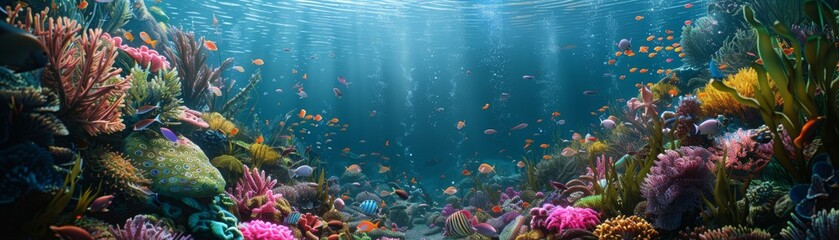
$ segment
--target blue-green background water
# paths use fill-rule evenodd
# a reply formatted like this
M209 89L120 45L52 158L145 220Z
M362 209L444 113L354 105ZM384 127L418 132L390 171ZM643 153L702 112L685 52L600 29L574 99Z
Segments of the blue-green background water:
M357 160L338 156L346 146L355 154L378 152L392 159L387 163L398 173L406 171L413 176L436 177L441 166L449 170L440 174L457 174L468 159L477 164L495 159L520 159L525 138L537 143L553 142L556 130L565 138L570 138L570 130L585 133L594 130L598 120L589 113L617 98L628 99L636 94L634 85L639 82L654 82L662 77L653 70L646 74L634 74L621 81L617 79L631 66L659 69L675 68L681 65L674 52L652 59L643 56L619 60L616 67L604 63L614 57L615 45L622 38L632 38L637 47L648 35L664 36L664 29L674 30L677 42L685 20L704 16L706 6L700 2L683 0L565 1L341 1L328 0L296 1L165 1L148 5L162 7L174 24L216 42L220 50L211 54L212 63L231 56L246 72L227 71L224 77L237 80L236 88L243 87L255 66L250 63L252 59L263 58L263 81L258 87L259 104L254 110L257 119L247 119L255 124L267 120L275 124L284 113L302 108L330 119L336 116L349 130L327 138L324 134L337 129L307 127L311 134L298 134L304 145L312 145L321 156L333 164L329 172L339 173L346 165L368 161L364 171L379 169L374 158ZM300 100L292 87L297 82L302 83L310 98ZM567 123L561 127L550 120L550 113L558 111ZM510 134L508 130L519 123L529 123L529 128ZM337 82L340 75L352 83L347 90ZM343 91L343 99L337 99L331 91L335 86ZM583 96L584 89L598 91L598 96ZM483 135L486 128L499 130L497 135ZM467 126L458 132L455 125L465 119ZM499 101L501 93L510 93L508 102ZM439 159L441 164L426 166L426 161ZM219 21L218 29L211 23L214 14ZM522 75L534 75L536 80L523 80ZM677 58L671 63L664 63L666 57ZM485 103L491 104L489 110L480 110ZM685 3L695 4L694 8L684 8ZM506 164L507 171L512 171L514 164ZM644 20L636 21L634 16L644 16ZM375 109L377 117L368 117ZM300 79L305 72L309 80ZM329 139L331 143L319 145Z

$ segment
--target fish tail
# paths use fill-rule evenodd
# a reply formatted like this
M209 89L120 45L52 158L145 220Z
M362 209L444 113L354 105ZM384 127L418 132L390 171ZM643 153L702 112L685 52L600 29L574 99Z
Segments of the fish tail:
M150 41L150 44L152 48L156 48L156 43L157 45L158 40L154 40Z

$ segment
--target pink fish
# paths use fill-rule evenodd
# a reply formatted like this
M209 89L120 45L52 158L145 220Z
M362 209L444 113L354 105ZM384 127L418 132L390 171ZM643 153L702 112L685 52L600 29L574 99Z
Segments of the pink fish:
M335 95L338 99L341 99L343 95L341 91L338 88L334 88L332 89Z
M114 197L113 195L105 195L107 196L102 196L95 199L87 209L88 211L93 212L106 212L110 211L106 208L111 204Z
M54 232L56 237L60 239L88 240L93 240L93 238L88 231L76 226L68 225L62 226L52 226L48 227Z
M349 84L350 86L351 82L347 82L345 78L341 76L339 76L338 79L339 83L343 85L348 88L348 86Z
M486 129L484 132L484 134L489 135L496 134L497 132L496 130L492 129Z
M155 105L150 105L142 106L136 109L136 113L134 114L141 115L147 113L151 111L160 107L160 103L159 102Z
M299 100L300 99L308 98L308 94L301 88L299 88L297 94L299 96Z
M510 129L510 131L520 130L525 128L529 126L528 125L527 123L521 123L517 125Z
M160 114L153 119L145 119L141 120L134 124L133 129L135 131L143 130L145 129L155 122L160 122Z
M675 59L671 58L667 58L666 61L668 63L670 63Z

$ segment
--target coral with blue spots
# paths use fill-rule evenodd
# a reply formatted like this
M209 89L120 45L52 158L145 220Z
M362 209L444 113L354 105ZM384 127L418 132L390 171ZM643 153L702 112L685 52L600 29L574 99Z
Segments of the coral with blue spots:
M226 183L218 170L210 164L208 157L204 154L200 148L187 138L180 136L178 142L171 142L155 131L146 130L132 133L125 139L123 148L128 157L136 167L143 170L146 177L151 180L151 190L157 193L178 198L189 197L209 197L221 194Z

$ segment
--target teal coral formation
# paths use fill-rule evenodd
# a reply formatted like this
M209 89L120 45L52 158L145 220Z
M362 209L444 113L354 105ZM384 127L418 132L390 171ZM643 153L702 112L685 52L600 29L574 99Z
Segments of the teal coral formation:
M143 169L145 177L151 181L151 189L156 192L165 195L176 197L207 197L217 195L223 192L225 181L219 171L211 165L209 161L199 147L181 135L177 143L171 142L153 131L139 131L131 134L125 139L123 148L128 157L133 159L132 163L139 169Z

